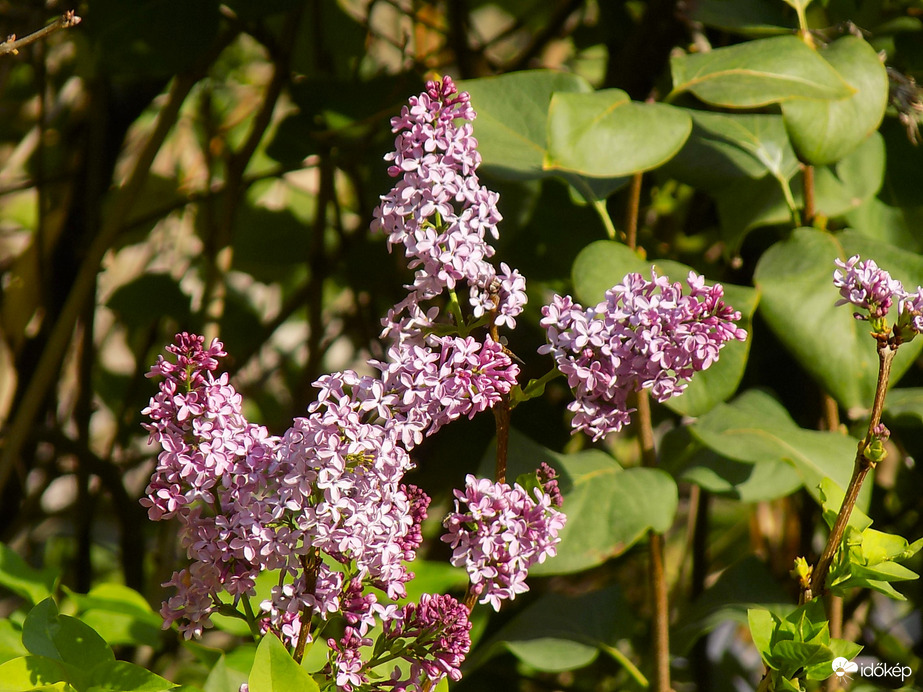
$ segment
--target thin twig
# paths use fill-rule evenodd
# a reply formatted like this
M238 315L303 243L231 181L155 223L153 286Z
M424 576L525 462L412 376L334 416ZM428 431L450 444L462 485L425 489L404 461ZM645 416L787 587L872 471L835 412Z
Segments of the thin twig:
M82 21L81 17L77 16L74 10L69 10L57 18L50 24L18 40L15 34L8 37L6 41L0 43L0 55L8 54L17 55L20 49L32 43L43 39L59 30L75 26Z
M813 226L816 214L815 203L815 170L813 166L809 165L804 165L803 170L803 191L804 203L802 224L805 226Z
M633 251L637 246L637 236L638 220L643 173L635 173L632 178L629 194L628 206L626 210L625 225L626 243Z
M652 630L654 661L653 692L670 692L669 628L669 611L668 592L664 569L664 536L656 531L649 531L649 573L652 596L653 615ZM649 394L646 389L637 393L637 419L642 459L642 464L646 467L653 467L657 466Z

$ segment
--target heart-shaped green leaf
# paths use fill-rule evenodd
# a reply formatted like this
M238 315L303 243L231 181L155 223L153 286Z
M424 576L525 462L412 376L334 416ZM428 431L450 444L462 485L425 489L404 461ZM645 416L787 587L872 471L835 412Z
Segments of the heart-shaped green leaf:
M548 110L553 94L563 92L591 92L592 88L588 82L576 75L548 70L534 70L458 82L459 89L470 94L472 105L477 113L474 130L483 164L493 174L514 179L533 179L549 176L543 168L546 147Z
M675 92L690 91L701 100L713 105L732 108L753 108L796 98L845 99L855 93L835 69L799 38L792 36L781 36L742 43L704 53L679 55L670 61Z
M835 306L840 295L832 282L835 258L843 260L858 253L864 259L873 259L909 290L923 284L923 257L899 248L881 243L853 231L845 231L836 235L804 228L795 230L791 237L772 246L761 258L755 270L754 280L762 295L759 309L772 330L798 361L843 407L860 411L871 407L877 379L878 367L875 340L870 336L867 322L855 320L849 305ZM923 348L923 340L917 339L901 346L892 364L891 385L897 382Z
M664 104L649 104L633 102L625 91L608 89L591 93L556 93L552 97L548 115L548 146L543 167L547 170L563 170L593 177L611 178L625 176L655 168L672 158L683 145L691 129L691 121L687 111Z
M249 678L249 689L253 692L286 692L292 690L299 690L305 692L319 692L319 687L308 672L295 661L278 638L268 633L259 644Z
M820 52L820 56L830 64L856 92L849 98L837 100L817 98L800 98L782 102L783 117L794 147L803 160L814 165L828 164L840 160L854 149L880 125L888 102L888 80L885 69L876 52L865 40L850 35L833 42Z

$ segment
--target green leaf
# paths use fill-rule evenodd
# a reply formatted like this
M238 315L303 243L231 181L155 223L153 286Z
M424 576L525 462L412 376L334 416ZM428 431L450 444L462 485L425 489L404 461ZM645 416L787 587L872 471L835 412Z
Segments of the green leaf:
M163 620L150 606L141 594L123 585L107 583L95 587L86 595L73 592L65 587L65 592L77 605L80 612L80 620L96 631L109 645L122 644L134 645L142 644L154 647L160 646Z
M758 293L751 288L725 285L725 301L742 313L741 327L748 331L748 341L728 343L722 350L718 361L707 370L696 374L683 394L668 401L666 405L680 414L694 416L701 415L734 394L745 369L750 344L751 320L758 298ZM691 270L688 266L668 260L644 261L625 245L612 241L597 241L584 248L573 263L572 278L577 299L586 306L592 306L604 299L605 292L622 281L626 273L635 272L649 279L652 265L658 274L667 276L674 281L684 281Z
M700 442L721 455L744 462L755 463L778 460L783 460L792 464L801 476L807 489L820 503L820 484L826 476L845 488L851 475L858 440L836 432L823 432L802 429L790 418L785 408L764 391L748 390L728 404L721 404L690 426L691 432ZM865 486L859 502L864 505L870 490Z
M71 683L80 681L81 677L77 671L59 661L42 656L25 656L10 660L0 666L0 692L22 692L59 683ZM60 689L69 689L62 686Z
M249 688L251 692L289 692L296 689L302 692L319 692L318 685L307 671L295 662L278 638L270 634L264 636L258 647L249 678Z
M773 646L773 655L780 672L784 675L795 677L805 668L813 666L820 666L826 664L828 669L834 657L830 648L824 645L797 641L780 641Z
M792 99L782 103L783 116L794 147L805 162L815 165L829 164L842 159L879 127L883 117L888 99L888 80L885 69L875 50L863 39L849 35L831 43L819 55L830 64L853 89L855 93L849 98L835 101L817 98Z
M923 423L923 388L899 388L888 391L885 401L885 415L891 420L903 422L908 421L917 424Z
M746 503L770 500L790 495L802 486L802 479L792 465L780 459L766 460L756 463L741 462L718 454L702 446L692 438L687 426L664 435L659 454L664 468L679 480L693 483L712 493L732 497Z
M541 446L515 430L511 430L507 473L510 478L535 470L543 461L557 469L564 502L562 510L567 516L567 523L561 534L556 557L531 567L530 575L568 574L593 567L621 554L644 536L648 530L664 531L672 525L678 501L676 484L670 475L659 469L639 468L623 469L613 457L600 450L590 450L568 455L558 454ZM489 474L493 467L493 447L482 461L481 468Z
M241 684L247 682L248 676L246 672L241 672L231 669L226 662L225 656L221 656L218 661L212 668L204 684L203 692L225 692L229 690L239 690Z
M700 0L688 8L690 18L707 26L751 37L784 34L791 34L792 27L780 3L757 0Z
M0 619L0 664L11 659L27 655L29 651L22 645L21 638L21 629L8 619Z
M832 284L833 260L859 254L864 259L873 259L909 290L923 283L923 257L898 248L875 242L865 236L848 230L836 235L804 228L795 230L790 238L776 244L763 254L754 272L754 280L762 294L759 310L772 330L798 361L844 408L858 410L872 406L879 367L875 341L870 335L867 322L855 320L849 305L835 306L840 294ZM901 345L892 364L891 385L897 382L923 348L923 339Z
M777 620L770 611L762 608L754 608L747 611L747 616L751 637L764 662L771 666L771 648L772 636L777 624Z
M467 668L476 668L499 650L505 648L525 663L541 671L558 672L586 666L595 659L601 646L612 646L620 639L629 637L634 633L635 622L624 596L616 586L572 597L554 593L545 594L511 620L466 662Z
M474 129L484 168L494 175L515 179L530 179L548 176L542 165L547 151L548 113L553 94L563 92L592 92L592 86L581 77L571 74L547 70L533 70L471 80L462 80L458 84L460 90L469 92L472 105L477 113Z
M768 174L781 181L789 181L798 169L798 161L790 142L781 115L717 113L702 111L689 111L693 124L691 134L680 152L664 168L664 173L698 189L715 192L737 181L763 178Z
M49 568L38 570L31 567L16 553L5 544L0 543L0 584L14 593L28 600L31 606L51 597L57 580L57 572Z
M173 689L178 686L138 665L125 661L107 661L94 667L89 677L89 685L98 690L104 690L140 692L160 692Z
M679 55L670 60L675 92L690 91L703 101L718 106L733 108L752 108L797 98L844 99L852 96L853 90L833 68L799 38L792 36L781 36L742 43L704 53Z
M49 597L37 605L29 612L23 625L22 641L30 653L70 664L84 670L88 670L101 663L115 660L113 652L102 638L91 628L75 618L59 614L53 600Z
M829 528L832 528L833 524L845 498L844 490L829 478L824 478L820 484L820 495L823 517ZM872 520L860 509L854 506L851 510L849 520L847 525L855 528L859 531L863 531L872 525Z
M633 102L625 91L608 89L592 93L557 93L552 96L548 114L548 143L543 165L546 170L563 170L593 177L616 178L656 168L672 158L680 149L691 131L691 119L685 111L665 104L649 104Z

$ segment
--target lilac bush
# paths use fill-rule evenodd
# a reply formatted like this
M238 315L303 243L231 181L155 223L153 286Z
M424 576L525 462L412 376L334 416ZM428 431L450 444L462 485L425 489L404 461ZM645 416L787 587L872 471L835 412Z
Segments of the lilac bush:
M149 374L164 378L145 412L151 440L163 448L143 503L152 520L178 519L180 538L190 563L164 584L175 589L162 608L165 626L175 623L186 638L201 636L213 613L242 606L253 631L279 637L299 661L304 650L335 619L342 634L326 637L329 655L323 678L339 689L427 690L443 676L456 680L470 644L468 612L476 600L495 609L525 591L528 568L555 555L565 521L555 470L544 463L531 480L509 484L469 475L444 523L453 565L466 569L469 585L464 603L442 594L424 594L418 603L404 603L430 500L424 491L404 481L415 446L450 422L500 405L507 412L520 369L500 340L499 327L513 328L527 300L524 277L504 263L495 269L487 236L497 238L498 196L478 181L479 156L470 125L475 116L468 98L448 79L432 83L391 121L396 137L389 174L399 180L376 209L372 229L388 234L388 246L401 245L415 276L406 296L382 321L388 357L368 362L376 376L344 370L319 377L315 402L278 438L243 417L241 397L218 368L225 353L217 339L206 348L203 337L181 333L167 350L175 359L159 358ZM553 353L557 367L575 391L573 426L598 439L629 421L628 393L648 387L660 402L681 392L693 374L714 364L725 342L746 337L737 312L723 302L723 289L690 272L686 287L653 274L651 282L631 273L594 308L584 309L567 297L556 296L542 310L549 344L538 350ZM264 571L276 575L268 598L252 608L257 576ZM376 668L393 666L386 678ZM509 430L498 423L498 438Z
M413 465L409 452L425 438L460 416L470 417L501 402L516 383L519 369L496 338L498 326L512 327L526 300L524 278L503 263L499 272L487 261L494 253L484 234L497 235L497 195L480 185L475 172L480 160L469 124L475 113L448 77L413 100L392 123L398 135L390 173L401 178L379 207L373 226L387 231L390 244L402 243L416 276L406 298L382 321L390 344L386 361L369 361L379 376L360 375L351 370L324 375L316 382L317 398L280 438L244 419L240 395L217 370L225 351L218 340L206 348L203 337L182 333L168 349L176 361L159 358L150 374L164 378L146 413L151 440L163 448L143 503L152 520L179 518L181 542L191 563L165 583L176 590L161 609L166 627L175 622L186 638L200 636L222 606L221 593L243 602L247 618L298 652L314 639L318 623L343 618L343 636L328 639L330 655L326 672L339 688L349 690L368 684L372 669L400 658L410 664L407 677L398 666L382 686L397 690L420 689L446 675L456 680L469 645L468 607L444 595L424 595L418 604L399 605L414 574L407 569L422 541L421 527L430 501L426 493L402 480ZM494 605L523 591L527 567L553 553L564 518L540 487L530 496L499 483L496 500L506 506L493 520L511 522L488 550L484 541L462 540L456 526L454 564L481 563L478 575L494 572L483 601ZM255 616L248 599L255 594L256 575L266 570L278 573L277 582ZM448 293L446 321L436 299ZM470 588L478 595L485 588L476 574ZM467 308L458 301L458 289L467 292ZM376 644L370 633L380 623L382 632ZM557 490L549 472L544 473L551 491Z

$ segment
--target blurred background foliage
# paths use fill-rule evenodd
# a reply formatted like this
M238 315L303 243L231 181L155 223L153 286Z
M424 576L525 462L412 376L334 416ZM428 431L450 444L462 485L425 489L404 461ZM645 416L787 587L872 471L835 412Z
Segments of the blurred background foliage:
M0 59L0 539L34 567L50 570L76 595L103 583L126 584L157 604L177 558L175 531L149 523L138 502L154 464L139 415L154 390L144 373L176 330L222 338L249 417L281 434L312 400L317 376L382 356L379 319L401 296L409 276L402 258L368 230L374 206L391 185L382 156L393 147L388 121L434 72L466 80L540 67L579 76L595 88L621 88L635 100L662 99L670 90L670 55L793 32L796 10L769 0L259 0L89 0L74 7L51 1L0 0L0 35L24 36L70 8L84 21ZM680 481L679 514L667 544L673 589L677 688L724 690L753 676L758 656L739 631L743 603L791 602L794 585L785 581L794 556L810 553L820 511L782 470L768 487L731 483L734 461L691 449L687 427L664 439L663 465ZM539 580L527 598L477 626L481 643L460 690L626 689L639 683L624 663L646 649L644 559L631 559L640 532L581 572ZM778 180L798 189L798 160L760 156L786 137L753 120L751 157L710 158L695 142L734 140L707 114L694 119L692 144L643 181L639 242L651 257L684 262L712 278L750 287L757 260L791 229ZM582 249L608 236L600 218L572 187L574 177L524 176L485 152L484 181L502 194L498 257L527 276L531 304L508 345L525 360L523 379L542 376L551 363L534 352L543 339L537 312L553 291L580 291L585 274L570 275ZM875 142L832 174L817 203L833 229L851 225L870 240L920 252L923 160L914 124L892 106ZM923 6L912 0L828 0L809 7L811 26L830 27L822 39L862 30L894 71L892 85L923 76ZM772 321L792 319L783 300L781 318L757 312L744 386L770 387L802 428L822 428L831 399L776 336ZM420 447L415 481L435 495L434 517L448 506L451 490L489 454L494 421L486 415L452 425ZM910 586L906 606L863 595L848 604L847 624L881 659L920 662L919 588ZM911 463L923 438L909 434L894 462L878 473L872 499L877 525L915 538L923 532L920 473ZM524 465L552 449L579 452L586 441L568 434L565 386L556 382L513 414ZM126 651L164 674L203 685L208 657L175 656L177 644L168 632L142 651ZM628 179L611 179L596 192L615 220L625 217ZM892 410L891 424L917 431L923 419L920 397L906 396ZM633 440L625 435L608 444L625 467L638 464ZM687 411L660 411L662 433ZM910 364L904 383L923 384L919 364ZM4 616L18 606L13 597L0 602ZM427 558L446 557L436 540ZM715 419L692 431L704 439ZM218 632L211 645L233 648Z

